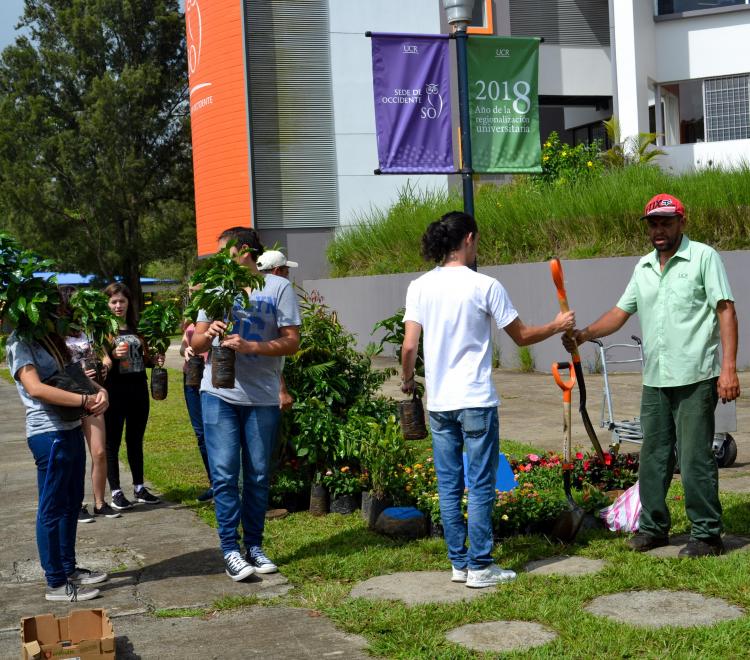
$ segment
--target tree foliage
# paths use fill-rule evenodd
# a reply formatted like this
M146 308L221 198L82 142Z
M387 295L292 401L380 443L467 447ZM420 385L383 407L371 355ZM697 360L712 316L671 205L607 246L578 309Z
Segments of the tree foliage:
M141 269L151 260L191 248L194 237L184 18L176 0L27 0L19 25L26 30L0 57L0 223L14 232L24 243L56 259L62 267L97 274L108 279L121 274L139 299Z
M655 158L666 153L662 150L655 147L657 137L657 133L640 133L636 136L629 136L623 139L618 119L614 116L603 122L611 147L600 155L604 165L609 168L621 168L632 165L648 164Z

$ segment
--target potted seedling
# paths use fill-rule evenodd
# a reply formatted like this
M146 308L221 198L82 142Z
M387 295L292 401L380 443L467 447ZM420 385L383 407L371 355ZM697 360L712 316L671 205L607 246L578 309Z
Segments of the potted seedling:
M63 337L67 332L69 320L58 316L60 298L55 276L47 278L35 276L37 272L49 271L54 265L52 261L41 257L32 251L24 249L8 234L0 232L0 321L6 321L13 326L17 336L27 341L37 341L56 361L59 371L43 381L52 386L83 394L94 394L97 388L85 376L79 364L66 364L61 349L55 342L54 337ZM84 409L60 406L54 406L63 420L70 421L80 418Z
M165 355L170 345L170 336L176 332L180 324L181 316L174 302L163 303L155 302L145 308L141 314L138 326L138 331L145 341L151 353L158 355ZM151 381L151 395L156 400L162 400L167 397L168 385L168 370L156 365L152 368Z
M203 310L210 320L224 320L227 324L226 335L232 332L232 311L236 303L246 307L249 303L249 290L262 288L264 284L263 276L238 263L229 252L234 243L230 241L227 246L212 256L202 260L190 280L194 292L184 313L195 322L199 311ZM235 384L235 350L221 346L222 335L219 339L219 344L211 347L212 385L217 388L232 388Z
M112 337L117 335L119 326L119 319L113 314L109 308L107 296L101 291L90 289L77 289L70 298L71 317L70 321L73 329L83 333L91 340L92 352L84 361L84 369L96 371L96 381L102 385L102 357L105 349L110 349Z

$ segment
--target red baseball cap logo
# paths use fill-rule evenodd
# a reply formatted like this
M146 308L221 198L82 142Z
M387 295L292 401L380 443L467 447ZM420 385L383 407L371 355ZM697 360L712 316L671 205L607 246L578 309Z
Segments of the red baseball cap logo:
M646 205L644 210L644 214L641 219L643 219L654 216L665 216L678 215L684 218L684 206L680 200L673 196L668 194L658 194L651 199Z

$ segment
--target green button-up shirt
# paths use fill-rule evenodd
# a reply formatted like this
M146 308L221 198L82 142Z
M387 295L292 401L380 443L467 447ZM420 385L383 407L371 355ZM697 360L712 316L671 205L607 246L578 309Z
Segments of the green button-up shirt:
M683 235L679 248L661 271L657 250L643 257L636 266L629 284L616 306L629 314L638 312L642 329L644 358L643 384L652 387L670 387L683 386L718 376L720 372L719 353L720 338L716 308L720 300L734 301L722 260L712 247L690 240Z

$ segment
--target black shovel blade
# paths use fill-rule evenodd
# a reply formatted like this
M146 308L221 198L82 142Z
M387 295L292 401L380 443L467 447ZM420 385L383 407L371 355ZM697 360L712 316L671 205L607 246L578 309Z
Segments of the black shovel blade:
M568 509L560 513L555 521L551 531L551 535L563 543L568 544L573 542L579 532L585 516L585 511L575 503L572 497L570 487L570 473L567 469L563 474L565 491L568 502Z

